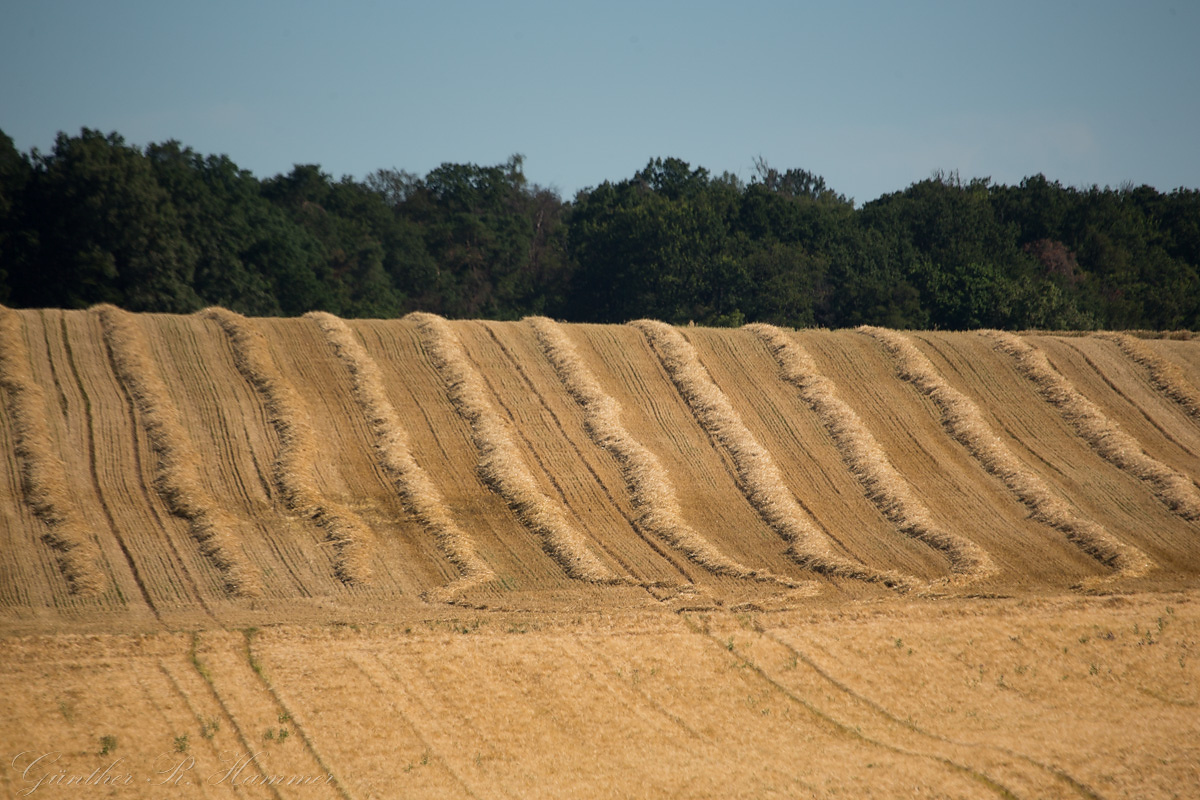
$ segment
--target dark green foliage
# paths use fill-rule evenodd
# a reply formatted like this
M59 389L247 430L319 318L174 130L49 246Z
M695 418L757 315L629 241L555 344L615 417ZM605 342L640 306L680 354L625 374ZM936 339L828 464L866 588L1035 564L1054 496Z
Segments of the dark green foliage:
M120 136L84 129L79 137L58 136L52 154L33 154L34 171L24 194L26 224L32 225L36 243L30 263L18 274L10 276L14 298L27 305L55 305L81 308L99 302L117 302L132 310L186 312L199 308L200 301L193 288L195 257L168 193L158 183L149 161L136 149L125 145Z
M525 179L521 155L495 166L445 163L423 177L397 170L378 170L363 181L335 180L315 165L296 165L290 173L259 180L224 156L203 156L174 141L132 148L118 136L85 129L76 137L59 134L51 154L20 154L0 131L0 301L11 305L80 307L107 301L133 310L183 312L218 304L249 315L297 315L316 308L349 317L395 317L419 308L448 316L508 319L539 313L579 321L618 322L640 317L713 325L761 321L790 326L875 324L898 328L1200 328L1200 190L1180 189L1165 195L1149 187L1070 189L1037 174L1012 187L941 173L858 208L805 169L776 170L759 158L750 184L672 158L655 158L631 178L582 190L570 203Z

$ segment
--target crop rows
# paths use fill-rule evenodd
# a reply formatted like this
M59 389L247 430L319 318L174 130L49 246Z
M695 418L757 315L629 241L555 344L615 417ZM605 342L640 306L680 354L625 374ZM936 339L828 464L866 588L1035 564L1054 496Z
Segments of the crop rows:
M96 595L104 589L106 582L100 563L100 554L94 535L72 497L64 464L55 452L45 414L47 400L31 371L28 349L17 314L0 305L0 385L7 397L6 408L14 439L14 448L20 467L22 487L26 501L33 512L47 527L40 537L54 552L57 563L72 592L81 595Z
M1029 509L1035 519L1060 531L1074 544L1124 577L1136 577L1146 573L1152 567L1149 559L1138 549L1116 539L1098 523L1084 519L1072 511L1069 505L1055 496L1045 482L1021 463L985 421L977 405L966 396L949 385L937 372L926 356L903 334L882 328L864 326L858 330L876 339L896 362L898 374L931 399L938 408L946 431L966 448L985 470L994 475Z
M821 573L883 584L894 588L909 589L916 585L914 580L894 572L881 572L837 554L827 536L817 528L787 487L770 454L749 431L725 395L713 381L698 359L692 345L674 328L658 321L641 320L631 323L640 329L651 343L676 387L690 407L699 423L729 454L734 462L744 494L762 518L789 546L789 556L800 565Z
M491 579L494 571L479 557L473 539L455 522L435 483L412 455L407 433L383 386L378 367L344 321L328 313L315 312L308 315L321 329L337 355L352 376L355 398L371 427L374 449L379 466L392 481L406 506L431 533L442 551L461 573L461 578L438 591L437 597L450 598L460 591Z
M6 598L118 592L132 579L159 618L270 612L289 598L319 616L330 592L381 599L380 614L392 603L502 601L535 605L564 591L643 602L644 593L579 585L639 588L688 602L769 603L823 586L855 598L927 589L1051 584L1085 589L1157 585L1194 571L1200 492L1186 473L1195 462L1195 430L1185 413L1190 374L1120 336L1090 345L1117 363L1101 384L1072 360L1056 369L1058 339L1037 347L1012 334L928 334L919 339L886 329L795 333L759 323L740 333L686 330L645 319L622 326L571 327L542 317L479 326L421 313L393 322L349 323L324 312L274 324L219 309L170 320L99 306L55 316L0 309L0 388L13 510L0 509L0 574L38 574L54 589ZM1102 393L1111 418L1080 391ZM194 580L194 564L211 580Z
M563 386L584 411L586 429L593 442L612 454L619 466L634 508L638 514L637 521L643 528L685 554L688 559L716 573L740 578L779 583L794 588L798 585L795 581L750 568L730 558L694 529L684 518L673 483L657 457L630 434L621 421L621 406L612 396L605 392L578 354L569 338L555 322L543 317L534 317L527 320L535 332L544 353L553 366Z
M100 305L92 309L99 317L115 373L127 390L137 408L149 442L155 454L154 485L172 513L187 520L191 534L198 542L202 551L221 572L230 591L239 596L254 596L262 593L261 579L240 548L248 527L222 509L206 489L197 471L199 458L172 402L135 316L110 305Z
M935 524L928 509L915 495L907 482L894 467L875 438L852 409L840 399L832 382L819 373L811 358L800 344L790 339L778 328L762 324L750 326L775 356L785 380L795 386L820 419L833 440L847 466L863 486L868 496L886 517L904 533L925 542L946 555L959 583L992 575L997 570L989 555L971 541L942 529Z
M561 507L538 488L535 478L523 458L507 423L494 409L482 376L471 363L452 327L445 319L432 314L414 313L404 318L417 323L425 349L444 382L451 402L459 414L470 427L472 439L478 454L478 469L481 477L515 512L525 527L540 538L546 551L555 559L570 577L594 583L623 583L627 580L616 575L590 549L582 532L570 522Z
M1138 338L1125 334L1107 334L1102 337L1116 343L1123 353L1130 359L1148 370L1152 385L1158 390L1181 406L1192 418L1200 420L1200 392L1195 388L1176 364L1156 354Z
M1155 493L1166 506L1186 520L1200 519L1200 493L1189 478L1148 455L1137 442L1104 414L1096 405L1081 394L1053 366L1042 351L1013 334L1000 331L986 331L985 335L993 340L995 347L1013 358L1022 374L1035 385L1043 398L1057 408L1063 417L1090 446L1111 463L1149 484Z
M270 355L268 343L250 320L224 309L214 308L202 312L204 317L216 321L230 340L238 369L255 388L262 399L270 421L280 439L280 449L274 468L275 479L289 508L294 512L313 520L325 531L328 539L337 549L337 574L346 583L365 583L371 578L370 553L374 535L353 511L325 497L316 484L314 470L317 448L306 408L294 388L279 372Z

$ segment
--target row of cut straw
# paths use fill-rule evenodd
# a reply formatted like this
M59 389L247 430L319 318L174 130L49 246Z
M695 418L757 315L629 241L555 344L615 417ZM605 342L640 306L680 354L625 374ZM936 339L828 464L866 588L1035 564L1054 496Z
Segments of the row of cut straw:
M629 579L619 577L592 552L580 530L569 521L564 510L541 490L521 454L508 424L496 411L488 398L488 391L478 371L471 363L450 323L436 315L419 312L407 315L404 319L416 323L423 346L446 386L451 403L470 428L472 440L478 453L478 470L483 481L513 509L524 526L540 538L547 553L558 562L569 577L599 583L627 583Z
M261 581L239 545L247 527L220 508L204 487L196 467L199 459L151 356L145 336L134 316L106 303L91 309L99 318L115 373L132 398L155 456L154 485L172 513L187 520L190 533L200 545L201 552L215 564L232 594L254 597L262 592Z
M895 361L899 375L932 400L939 410L943 426L954 439L960 442L985 470L999 479L1030 511L1034 519L1063 533L1070 542L1103 564L1115 570L1115 577L1136 577L1144 574L1153 566L1148 557L1138 549L1118 540L1096 522L1079 517L1066 502L1058 498L1041 478L1022 463L993 431L974 402L948 384L925 355L905 335L885 329L863 326L860 331L873 337Z
M887 519L905 534L924 542L946 556L958 583L982 578L995 573L996 568L990 556L972 541L943 529L934 523L928 509L916 496L908 483L894 467L878 442L853 409L839 398L834 384L819 372L811 357L801 345L776 327L763 324L746 326L761 339L776 359L784 379L798 389L802 398L813 410L830 435L844 462L863 487L867 496Z
M432 599L451 599L455 593L494 578L493 570L477 554L474 542L453 519L436 485L411 454L407 433L394 406L387 397L378 366L343 319L324 312L313 312L306 315L319 326L338 357L351 375L355 399L369 423L377 462L385 475L392 481L405 506L432 534L439 548L460 573L460 579L429 594Z
M0 305L0 385L7 397L6 407L14 440L14 450L20 466L22 488L26 501L36 517L47 526L41 538L54 552L58 567L73 594L84 596L102 593L106 583L94 534L84 522L82 514L72 497L65 465L54 451L45 410L48 406L44 393L34 378L28 348L18 314Z
M274 466L274 477L288 507L294 512L311 519L324 530L337 552L335 568L338 578L347 583L365 583L371 578L370 553L374 537L370 530L353 511L325 497L318 487L315 479L316 447L308 412L292 385L279 372L270 354L267 341L251 321L237 313L219 308L210 308L200 313L204 318L214 320L226 334L232 346L236 365L262 398L269 420L280 440L280 450Z

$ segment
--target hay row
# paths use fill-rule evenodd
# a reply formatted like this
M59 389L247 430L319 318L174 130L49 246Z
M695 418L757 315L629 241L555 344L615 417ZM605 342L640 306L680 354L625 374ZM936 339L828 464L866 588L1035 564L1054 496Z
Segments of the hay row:
M1056 407L1063 417L1096 452L1119 468L1148 483L1158 498L1172 511L1187 520L1200 519L1200 494L1190 479L1148 455L1133 437L1122 430L1054 368L1042 351L1013 334L1001 331L983 331L982 334L992 339L996 348L1014 358L1020 372L1035 385L1044 399Z
M730 558L695 530L685 520L672 481L657 457L630 434L621 422L622 411L619 402L603 390L588 367L579 356L572 342L557 324L545 317L530 317L525 320L533 329L543 352L554 368L559 380L583 410L585 427L593 443L611 453L617 462L637 516L636 524L681 552L690 560L714 573L745 579L777 583L796 589L798 582L763 571L752 569Z
M269 420L280 440L280 449L274 465L274 477L289 510L313 520L323 530L336 551L335 572L344 583L365 583L370 581L372 533L354 512L324 497L316 484L314 473L317 450L307 410L293 387L280 374L269 353L269 347L261 332L245 317L222 308L210 308L200 312L202 317L216 321L232 343L236 366L262 398Z
M5 392L7 413L14 439L14 450L20 466L22 488L26 501L36 517L46 525L42 541L53 550L60 571L66 580L71 593L83 596L100 594L107 582L100 564L100 554L93 532L84 524L82 514L71 496L64 462L54 453L45 410L48 406L44 393L34 379L28 350L17 313L0 305L0 386Z
M416 461L411 452L407 433L383 386L378 366L343 320L326 312L312 312L305 315L315 322L351 375L355 399L368 421L374 438L373 447L378 465L393 483L406 508L431 532L439 548L461 573L459 579L430 594L430 598L449 599L458 592L492 579L494 571L478 556L473 539L461 529L451 516L439 490L427 473Z
M957 584L996 573L996 568L990 556L974 542L942 529L935 524L927 507L916 497L909 484L894 467L878 442L853 409L841 400L833 383L820 373L808 352L778 328L764 324L754 324L746 327L760 338L779 364L783 378L798 389L803 400L812 408L831 437L845 464L863 487L867 496L886 518L905 534L925 543L947 556Z
M912 589L916 580L893 571L881 572L837 554L827 536L818 529L787 488L771 456L746 427L722 391L718 388L699 361L692 346L676 329L660 321L640 320L631 323L647 337L671 379L701 425L729 454L735 466L743 493L764 521L789 545L788 556L802 566L824 574L884 584L893 588Z
M186 520L192 537L199 543L201 551L219 570L228 590L238 596L255 596L261 594L260 576L250 564L239 544L247 534L247 527L222 510L206 490L195 466L199 460L188 434L182 425L155 363L144 335L133 315L105 303L91 309L99 318L115 373L134 401L155 457L153 485L172 513Z
M425 349L446 386L450 400L457 412L470 425L472 440L478 453L478 470L482 480L513 509L524 526L540 538L547 553L558 562L569 577L595 583L624 583L628 579L618 577L590 550L583 535L568 519L560 507L541 491L523 458L508 425L494 409L482 378L470 362L455 332L446 320L436 315L418 312L404 318L416 323Z
M1100 338L1115 342L1128 358L1148 370L1152 385L1170 399L1177 403L1193 418L1200 420L1200 392L1192 385L1178 365L1156 354L1139 339L1126 334L1101 334Z
M925 355L904 335L887 329L864 326L858 330L873 337L896 362L898 374L931 399L939 409L943 426L954 439L961 443L985 470L998 478L1030 510L1032 518L1063 533L1070 542L1096 560L1115 571L1114 577L1137 577L1149 571L1153 564L1142 551L1117 539L1096 522L1079 517L1066 502L1056 497L1041 478L1022 464L986 422L978 406L969 398L949 385Z

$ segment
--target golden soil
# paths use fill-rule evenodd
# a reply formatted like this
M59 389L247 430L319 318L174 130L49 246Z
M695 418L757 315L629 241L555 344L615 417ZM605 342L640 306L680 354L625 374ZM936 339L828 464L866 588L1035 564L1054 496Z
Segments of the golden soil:
M180 316L0 308L0 797L1200 797L1200 470L1200 342L1025 334L1017 343L978 333L828 332L446 321L425 314L392 321L246 319L220 311Z

